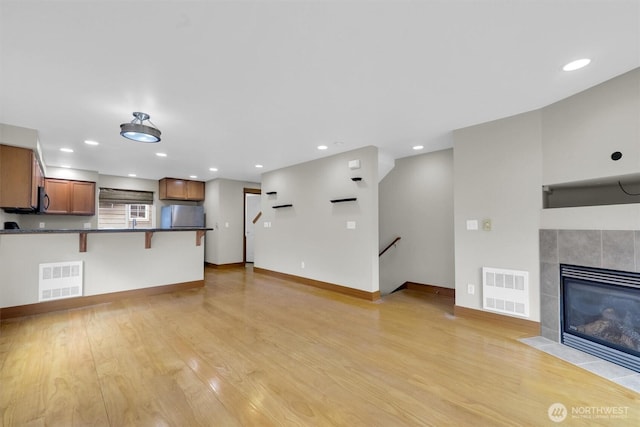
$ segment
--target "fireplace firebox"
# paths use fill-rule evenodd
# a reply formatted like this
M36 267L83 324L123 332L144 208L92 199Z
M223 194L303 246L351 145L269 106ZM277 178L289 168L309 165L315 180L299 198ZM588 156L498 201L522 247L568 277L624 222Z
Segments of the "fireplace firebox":
M636 273L570 265L560 264L561 290L560 312L561 316L561 339L564 344L636 371L640 373L640 273Z

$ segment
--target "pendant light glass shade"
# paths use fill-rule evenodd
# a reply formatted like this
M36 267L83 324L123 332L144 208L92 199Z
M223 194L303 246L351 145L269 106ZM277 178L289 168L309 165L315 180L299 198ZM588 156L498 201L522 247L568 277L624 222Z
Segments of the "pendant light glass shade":
M135 141L152 143L159 142L161 134L160 130L156 128L150 120L150 116L148 114L141 112L133 112L134 119L129 123L120 124L121 129L120 134L124 137ZM151 126L142 123L146 120Z

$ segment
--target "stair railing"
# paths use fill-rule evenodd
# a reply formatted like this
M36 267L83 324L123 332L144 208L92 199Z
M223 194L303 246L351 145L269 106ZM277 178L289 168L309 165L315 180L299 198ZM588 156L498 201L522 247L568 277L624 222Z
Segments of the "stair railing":
M392 247L394 247L399 240L401 240L401 237L398 236L387 246L379 253L379 257L381 256Z

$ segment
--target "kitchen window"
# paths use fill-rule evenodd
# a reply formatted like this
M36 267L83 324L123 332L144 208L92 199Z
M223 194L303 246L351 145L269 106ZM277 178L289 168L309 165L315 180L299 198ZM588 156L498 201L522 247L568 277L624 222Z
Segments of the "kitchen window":
M145 204L128 204L129 219L135 219L138 221L148 221L149 217L149 205Z
M113 229L142 228L140 229L154 228L155 224L154 215L153 192L126 190L107 188L100 188L99 196L98 215L98 229Z

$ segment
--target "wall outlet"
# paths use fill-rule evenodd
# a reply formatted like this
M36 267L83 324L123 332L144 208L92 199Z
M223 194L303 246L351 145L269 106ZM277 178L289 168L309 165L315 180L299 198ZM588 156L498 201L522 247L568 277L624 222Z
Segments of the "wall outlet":
M303 260L301 263L301 268L304 269L305 267L305 263Z
M473 284L468 284L467 287L467 293L471 295L474 295L475 293L475 285Z
M225 222L224 225L225 228L229 228L229 222Z
M265 221L264 224L264 228L271 228L271 222L267 221Z
M354 221L347 221L346 226L347 229L355 229L356 227L356 222Z
M45 222L40 222L39 224L39 228L42 229L46 228L45 227Z
M90 229L91 227L91 223L89 222L87 222L83 224L84 229Z
M466 223L466 229L472 231L478 230L478 220L474 220L467 220Z

